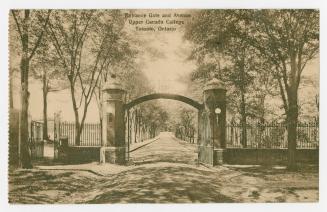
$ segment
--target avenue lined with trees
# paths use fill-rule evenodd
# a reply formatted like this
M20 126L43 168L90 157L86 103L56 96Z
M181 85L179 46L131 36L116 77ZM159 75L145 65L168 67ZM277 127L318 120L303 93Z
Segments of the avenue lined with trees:
M197 67L191 74L188 84L191 90L196 90L191 96L198 99L203 86L206 82L215 77L224 82L228 89L228 112L235 115L230 120L238 122L242 128L241 141L243 147L248 147L247 124L252 123L264 124L273 120L268 116L274 111L266 106L269 99L277 97L282 101L280 116L287 126L288 146L288 168L295 169L295 157L300 109L299 102L299 88L302 83L309 83L303 80L303 71L311 61L315 60L319 54L319 12L314 10L193 10L192 19L185 27L184 38L190 42L193 50L189 56L190 60L196 61ZM127 34L124 27L126 20L120 10L12 10L10 14L10 38L19 40L10 50L18 55L11 54L11 58L20 57L20 63L9 72L19 69L21 83L20 150L22 168L32 168L28 147L28 117L29 99L28 82L30 78L39 79L43 85L43 117L44 123L43 139L48 139L47 124L47 93L69 89L75 120L75 145L79 145L89 106L91 101L96 101L99 111L99 122L102 127L103 118L101 113L103 98L101 90L110 75L116 75L122 83L127 92L125 98L126 102L154 91L143 72L142 67L138 61L142 46L147 42ZM158 102L153 101L143 105L139 105L134 109L143 116L140 120L146 125L162 129L175 128L182 126L186 129L196 129L196 116L193 111L181 110L177 116L171 117ZM319 98L317 98L314 107L319 108ZM173 124L167 124L170 120Z
M72 203L76 204L123 203L176 203L287 202L318 202L320 197L319 176L320 133L319 124L319 86L320 40L319 11L308 9L235 9L231 10L213 9L189 10L181 9L139 10L117 9L51 10L15 9L9 12L9 139L8 200L9 204ZM170 28L174 31L142 31L137 28L150 28Z

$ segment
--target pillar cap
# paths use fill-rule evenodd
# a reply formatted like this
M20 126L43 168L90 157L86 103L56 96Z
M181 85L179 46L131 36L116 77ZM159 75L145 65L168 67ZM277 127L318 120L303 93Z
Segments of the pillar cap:
M125 90L122 85L118 80L116 77L116 75L112 74L109 79L108 78L105 84L102 89L104 91L110 90L114 90L125 91Z
M221 90L225 90L225 91L227 90L223 82L217 79L218 78L214 78L212 79L206 83L205 88L204 86L204 91L209 90L217 89Z

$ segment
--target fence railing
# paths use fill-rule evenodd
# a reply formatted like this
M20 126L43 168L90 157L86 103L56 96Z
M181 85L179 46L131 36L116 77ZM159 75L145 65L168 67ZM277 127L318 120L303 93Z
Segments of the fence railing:
M43 123L41 122L35 121L31 121L30 126L29 132L30 134L30 140L29 147L30 145L31 155L32 159L42 158L44 155L44 150L43 131Z
M101 127L99 123L93 124L89 123L85 123L81 134L80 141L80 145L78 146L101 146ZM60 135L63 137L67 137L69 146L75 146L75 135L76 137L75 123L64 122L60 122Z
M239 124L231 123L226 124L226 142L227 148L276 148L274 149L287 148L288 146L288 142L287 125L283 123L277 123L255 124L250 124L245 127ZM319 124L316 122L311 122L309 123L298 123L297 128L297 149L312 149L319 148ZM244 139L242 139L242 135L246 135L246 146L244 143ZM246 129L246 132L241 133Z
M282 123L251 124L249 124L245 127L240 124L232 123L228 123L226 126L226 148L272 148L279 149L288 147L287 129L287 125ZM316 122L311 122L309 123L298 123L297 128L297 149L312 149L319 148L319 124ZM86 123L84 125L80 140L80 146L101 146L101 129L100 124L92 124ZM68 142L70 146L75 146L75 124L67 122L60 122L60 135L68 138ZM180 130L175 135L181 139L194 143L195 131ZM246 135L246 145L243 144L244 139L242 139L242 135ZM246 129L246 134L241 132Z

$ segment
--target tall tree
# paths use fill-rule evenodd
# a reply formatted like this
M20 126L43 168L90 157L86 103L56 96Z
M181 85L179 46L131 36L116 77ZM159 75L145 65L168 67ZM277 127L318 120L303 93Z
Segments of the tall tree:
M319 51L319 12L315 10L227 10L219 12L208 10L201 13L198 19L202 24L191 24L186 35L191 37L194 43L201 44L195 47L200 54L205 55L213 49L229 49L228 43L229 37L237 38L244 43L246 48L253 48L260 54L256 54L263 64L268 64L270 70L267 72L274 80L279 89L280 95L283 102L283 107L286 115L285 120L287 124L288 138L288 166L291 170L295 168L295 159L298 117L299 113L298 91L302 76L302 73L308 62L315 58ZM194 36L191 32L197 32ZM207 24L204 24L204 19Z
M120 11L112 11L78 10L61 10L54 13L49 23L49 33L54 46L62 68L69 83L73 109L75 118L75 144L80 145L80 136L82 132L89 105L93 97L94 92L100 81L103 72L111 61L111 57L115 48L112 48L120 41L119 32L120 26L116 23L120 20L114 14Z
M233 97L229 102L229 106L233 106L240 115L240 122L242 127L241 136L241 142L243 147L247 147L247 117L249 116L250 98L254 99L250 90L253 87L254 77L259 74L260 61L257 60L257 53L255 49L250 47L243 39L233 34L234 22L229 12L218 10L205 10L197 14L198 19L190 24L186 27L185 37L193 42L195 46L190 58L196 60L198 64L198 68L193 73L193 80L202 79L207 80L216 75L216 77L225 82L229 89L228 95Z
M32 168L30 153L29 152L28 139L29 135L28 130L28 117L29 97L28 84L30 63L36 52L41 42L48 24L49 19L50 15L50 11L19 10L11 10L11 16L14 20L16 25L16 29L19 35L21 46L21 52L22 52L20 64L21 86L21 105L20 128L20 160L22 168Z
M298 91L302 76L303 71L309 61L315 58L319 51L319 12L315 10L259 10L249 13L240 15L239 18L249 24L250 30L239 30L239 34L243 35L249 44L261 52L262 57L273 64L273 69L271 73L275 78L278 84L280 91L280 95L283 101L283 106L285 111L288 135L288 168L292 169L296 168L295 153L296 153L297 127L299 112Z
M130 44L129 37L127 37L125 33L123 33L121 29L115 32L113 32L117 34L114 36L120 39L113 42L116 42L116 44L111 46L111 52L109 56L108 55L109 59L106 66L102 72L100 78L99 82L94 91L94 95L96 100L99 111L99 118L101 129L102 127L103 115L102 110L103 112L103 96L102 90L103 86L107 81L110 75L118 76L119 80L125 85L132 82L137 84L138 86L137 82L129 80L134 76L138 74L135 62L134 60L137 53L137 51L132 48ZM127 89L128 94L130 94L126 96L131 97L131 90Z
M60 67L57 65L58 59L55 54L55 51L51 43L48 32L44 36L43 42L41 43L34 60L31 64L31 74L34 79L39 79L42 83L43 108L43 140L49 140L48 133L48 114L47 110L48 100L48 96L49 92L56 92L68 88L67 83L62 79L64 78L63 73L59 71Z

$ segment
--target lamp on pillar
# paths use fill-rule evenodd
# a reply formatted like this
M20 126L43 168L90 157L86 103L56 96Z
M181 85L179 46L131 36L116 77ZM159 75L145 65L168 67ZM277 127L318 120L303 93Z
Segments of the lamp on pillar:
M226 88L222 82L216 78L211 79L205 86L204 91L204 102L205 108L209 113L210 124L211 132L211 136L214 152L215 157L214 164L222 164L222 154L223 150L226 146L225 136L226 116Z
M217 129L218 133L217 131L218 136L217 134L218 138L220 137L219 125L220 127L219 122L219 116L221 112L221 110L218 106L215 110L216 118L216 124L218 131Z
M103 116L102 131L102 146L100 150L100 162L118 163L120 164L125 163L125 134L124 111L124 97L125 91L115 75L111 75L103 87L102 91L103 93L102 112Z

